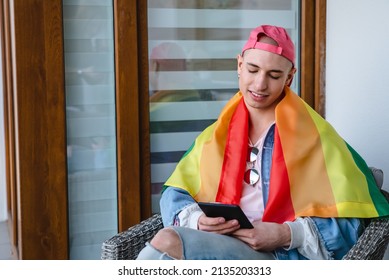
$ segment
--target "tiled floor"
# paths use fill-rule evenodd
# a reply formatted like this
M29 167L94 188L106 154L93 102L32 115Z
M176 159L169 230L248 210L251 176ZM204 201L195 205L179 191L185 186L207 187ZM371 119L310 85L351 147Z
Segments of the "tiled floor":
M9 237L9 233L8 231L6 222L0 222L0 260L10 260L14 259L11 249ZM389 260L389 246L384 257L385 260Z
M0 222L0 260L10 260L14 259L14 256L12 254L9 236L9 234L6 221L2 222Z

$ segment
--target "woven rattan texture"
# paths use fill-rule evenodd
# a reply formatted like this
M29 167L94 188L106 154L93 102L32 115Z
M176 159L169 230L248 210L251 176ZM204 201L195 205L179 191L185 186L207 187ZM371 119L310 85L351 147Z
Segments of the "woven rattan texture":
M102 246L102 252L101 259L112 260L128 260L135 259L139 253L144 247L146 242L150 240L163 226L162 221L160 214L156 214L151 217L132 227L127 230L120 233L105 241Z
M373 219L365 230L362 235L357 242L343 258L343 259L348 260L378 260L383 259L389 240L389 219Z

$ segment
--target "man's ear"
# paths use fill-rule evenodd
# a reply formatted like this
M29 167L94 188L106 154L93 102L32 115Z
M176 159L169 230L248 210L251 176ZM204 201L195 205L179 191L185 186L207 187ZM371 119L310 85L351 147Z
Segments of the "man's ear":
M292 84L293 78L297 70L294 66L289 72L288 75L287 79L285 83L285 85L290 86Z
M241 69L243 62L243 58L239 53L237 56L237 72L239 76Z

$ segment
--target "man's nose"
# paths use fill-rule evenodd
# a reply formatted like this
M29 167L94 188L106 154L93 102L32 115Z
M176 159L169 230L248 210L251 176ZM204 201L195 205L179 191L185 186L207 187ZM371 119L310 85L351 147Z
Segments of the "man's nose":
M255 78L254 82L255 90L260 91L262 91L266 89L267 87L267 81L266 77L264 73L258 72Z

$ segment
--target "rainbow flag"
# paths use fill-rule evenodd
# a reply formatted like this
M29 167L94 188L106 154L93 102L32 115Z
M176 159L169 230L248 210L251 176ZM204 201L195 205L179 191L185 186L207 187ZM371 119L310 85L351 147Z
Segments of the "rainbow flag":
M292 221L298 217L310 216L325 217L354 217L367 218L389 216L389 204L376 185L373 176L365 162L337 133L334 128L289 88L285 86L285 96L276 107L275 133L268 201L263 216L263 221L279 222ZM217 121L202 132L177 165L175 170L164 185L185 189L198 201L239 204L242 190L242 185L246 164L246 157L248 146L248 113L240 91L225 106Z

